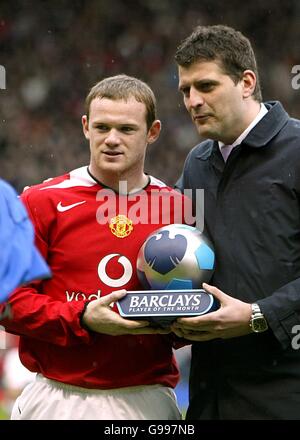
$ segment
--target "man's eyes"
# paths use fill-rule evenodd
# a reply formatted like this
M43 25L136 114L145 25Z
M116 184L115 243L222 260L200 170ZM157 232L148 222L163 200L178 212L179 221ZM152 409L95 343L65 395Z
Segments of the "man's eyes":
M194 87L197 90L204 93L212 91L216 86L216 83L214 82L206 82L208 83L203 83L195 84ZM189 97L190 93L190 87L182 87L180 90L185 97Z
M130 126L122 126L118 128L118 132L119 131L126 133L130 133L134 131L134 128ZM106 132L111 130L111 127L107 126L103 124L96 126L96 129L101 132Z
M97 125L97 130L102 131L108 131L109 129L109 127L105 125Z
M188 87L184 87L180 88L181 93L186 97L188 97L190 92L190 88Z
M133 127L127 126L123 126L122 128L121 126L121 131L129 133L130 132L134 131Z
M199 85L199 90L204 91L202 92L207 92L212 91L215 86L215 84L213 83L203 83L203 85L202 83L200 87Z

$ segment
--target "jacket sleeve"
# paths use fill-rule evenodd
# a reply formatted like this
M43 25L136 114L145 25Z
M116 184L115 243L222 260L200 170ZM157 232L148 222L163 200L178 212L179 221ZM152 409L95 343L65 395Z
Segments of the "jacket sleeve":
M257 301L268 322L269 326L278 340L283 349L286 349L290 347L293 339L300 330L300 278L297 278L277 290L270 296Z
M293 348L294 349L299 349L300 317L300 274L299 263L294 265L292 275L294 279L285 284L275 291L268 297L257 301L268 322L269 326L283 349ZM294 173L293 197L296 197L298 204L298 217L299 219L300 207L300 172L299 161L294 163L298 166L297 167ZM299 244L300 225L298 221L297 235ZM297 148L299 145L299 134L296 142ZM293 340L296 344L294 347ZM298 248L297 246L298 256L299 254Z
M55 300L44 290L44 281L35 281L27 285L16 289L9 298L9 302L11 309L11 317L4 318L0 323L4 327L6 331L19 335L37 339L43 341L62 346L67 346L81 344L90 344L94 339L95 335L82 328L80 321L85 305L85 301L73 302L66 302ZM39 229L38 217L33 214L30 208L27 197L22 196L22 200L35 227L35 239L36 245L47 262L48 248L47 241L42 235L40 227Z

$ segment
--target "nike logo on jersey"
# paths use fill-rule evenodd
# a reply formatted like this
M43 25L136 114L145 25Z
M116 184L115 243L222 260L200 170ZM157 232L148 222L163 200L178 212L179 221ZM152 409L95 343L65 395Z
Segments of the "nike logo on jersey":
M61 201L60 201L57 206L57 210L60 212L64 212L69 210L86 202L87 201L83 201L79 202L69 205L67 205L63 206Z

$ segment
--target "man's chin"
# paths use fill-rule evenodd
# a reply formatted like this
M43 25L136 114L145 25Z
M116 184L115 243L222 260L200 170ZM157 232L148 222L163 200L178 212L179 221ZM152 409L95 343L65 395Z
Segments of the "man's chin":
M207 139L213 139L213 133L211 131L203 129L202 127L197 127L198 134L202 137L200 138Z

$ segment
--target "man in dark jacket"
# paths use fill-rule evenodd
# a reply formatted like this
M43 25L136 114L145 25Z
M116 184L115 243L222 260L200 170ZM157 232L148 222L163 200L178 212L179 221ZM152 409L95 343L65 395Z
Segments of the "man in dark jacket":
M279 102L262 102L255 57L249 40L239 32L225 26L200 26L178 47L175 58L179 66L179 88L183 94L184 102L200 135L205 139L190 152L177 185L181 190L204 188L204 210L205 232L213 241L216 255L216 269L209 286L205 283L204 288L217 297L221 305L220 309L204 316L178 319L172 328L177 335L193 341L190 381L190 402L187 419L300 419L300 354L298 342L300 325L300 121L290 118Z

